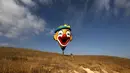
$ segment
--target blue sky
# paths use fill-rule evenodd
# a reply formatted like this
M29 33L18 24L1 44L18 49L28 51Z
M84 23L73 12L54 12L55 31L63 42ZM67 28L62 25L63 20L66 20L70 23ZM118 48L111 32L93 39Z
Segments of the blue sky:
M68 53L87 55L108 55L126 57L130 57L130 19L130 1L128 0L75 0L21 0L17 1L13 0L7 1L9 0L1 0L0 3L0 34L0 45L3 46L12 46L16 47L29 48L36 49L44 51L55 52L61 53L61 50L57 42L53 40L53 32L58 26L63 24L66 23L71 25L73 36L73 41L69 43L69 44L65 50L65 53L70 54Z

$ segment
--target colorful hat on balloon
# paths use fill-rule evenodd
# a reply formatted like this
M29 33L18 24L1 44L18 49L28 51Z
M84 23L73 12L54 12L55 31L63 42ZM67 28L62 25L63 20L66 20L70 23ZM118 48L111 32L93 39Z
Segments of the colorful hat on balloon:
M66 24L60 26L55 30L55 34L58 30L59 31L62 29L69 29L71 32L71 28L70 25Z

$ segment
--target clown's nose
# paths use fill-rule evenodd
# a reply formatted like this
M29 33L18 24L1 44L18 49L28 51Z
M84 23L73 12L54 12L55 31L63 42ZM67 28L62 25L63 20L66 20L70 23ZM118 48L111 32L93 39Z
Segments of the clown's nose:
M65 34L63 34L62 37L65 38L68 36Z

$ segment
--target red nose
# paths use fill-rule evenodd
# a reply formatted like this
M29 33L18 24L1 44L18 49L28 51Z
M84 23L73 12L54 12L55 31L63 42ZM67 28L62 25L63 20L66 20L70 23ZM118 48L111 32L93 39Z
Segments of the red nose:
M67 37L66 34L63 34L62 37L65 38Z

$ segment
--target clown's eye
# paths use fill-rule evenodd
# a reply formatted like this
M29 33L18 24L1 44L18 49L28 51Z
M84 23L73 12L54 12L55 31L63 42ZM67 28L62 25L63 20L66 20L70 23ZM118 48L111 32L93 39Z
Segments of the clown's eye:
M71 34L70 31L67 31L66 33L67 37L70 37Z
M62 36L63 32L61 31L59 31L58 34L58 36Z

